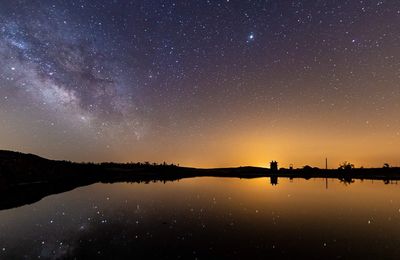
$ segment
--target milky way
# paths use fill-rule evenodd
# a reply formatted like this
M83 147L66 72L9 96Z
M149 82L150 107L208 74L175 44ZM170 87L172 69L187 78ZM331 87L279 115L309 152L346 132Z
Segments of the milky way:
M0 6L0 146L5 149L28 151L50 157L77 160L164 160L207 166L249 164L259 164L272 158L300 164L319 162L320 158L328 156L338 161L348 159L360 164L375 165L383 163L385 155L391 163L399 163L393 152L400 143L400 86L400 4L396 1L159 1L2 1Z
M27 109L33 104L51 114L50 119L68 120L72 125L95 127L99 132L115 126L124 127L140 137L140 118L136 114L136 109L134 98L134 86L127 86L129 78L122 74L121 64L116 64L116 58L108 48L96 43L96 37L90 34L90 28L80 24L69 15L58 11L55 4L36 9L32 7L23 7L19 14L12 14L12 18L8 17L2 17L1 39L1 68L2 79L12 83L2 83L10 89L5 91L15 91L18 99L26 99Z

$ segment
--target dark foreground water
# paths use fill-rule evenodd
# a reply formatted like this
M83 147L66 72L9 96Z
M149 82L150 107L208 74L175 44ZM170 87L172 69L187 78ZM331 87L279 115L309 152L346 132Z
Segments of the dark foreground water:
M400 186L393 184L385 184L381 181L357 181L351 184L345 184L335 180L316 179L306 180L298 179L292 180L280 178L277 185L271 185L269 178L246 179L226 178L195 178L165 183L142 183L96 184L61 194L49 196L34 204L13 209L0 211L0 259L36 259L73 258L84 259L103 258L108 259L131 258L181 258L185 259L234 258L265 258L372 259L400 259Z

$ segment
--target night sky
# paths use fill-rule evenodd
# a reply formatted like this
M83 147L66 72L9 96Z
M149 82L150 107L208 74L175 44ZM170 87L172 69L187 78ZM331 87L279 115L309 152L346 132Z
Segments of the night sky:
M273 158L285 168L292 162L296 168L308 164L323 167L327 156L331 168L346 160L358 166L381 167L385 162L400 166L400 2L396 0L353 0L281 1L275 0L253 1L237 0L215 1L169 1L153 0L121 1L55 1L43 0L16 1L0 0L0 148L38 154L49 158L79 161L131 161L172 162L190 166L211 167L250 165L264 166Z

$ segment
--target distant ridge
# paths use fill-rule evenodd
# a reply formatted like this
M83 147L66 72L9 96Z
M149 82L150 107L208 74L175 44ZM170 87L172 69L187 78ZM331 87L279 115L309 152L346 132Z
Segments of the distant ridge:
M49 161L49 159L44 158L34 154L28 153L24 153L16 151L4 150L0 150L0 159L19 159L34 160L38 160Z

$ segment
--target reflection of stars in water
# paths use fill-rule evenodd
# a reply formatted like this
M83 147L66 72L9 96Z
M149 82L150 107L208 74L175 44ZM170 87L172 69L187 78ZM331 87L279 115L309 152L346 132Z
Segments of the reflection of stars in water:
M217 239L221 239L220 235L229 240L239 230L248 228L244 222L242 216L258 221L257 230L276 228L281 229L288 219L288 215L275 207L259 203L253 204L235 193L227 192L220 194L211 191L211 194L191 193L184 198L178 206L179 214L175 212L176 201L171 202L163 197L157 200L131 197L128 204L126 195L112 194L97 195L95 200L87 200L84 195L80 196L85 204L79 204L80 210L71 210L71 204L61 204L59 199L54 201L59 207L55 214L47 214L47 221L42 225L38 225L37 232L31 232L38 236L35 242L35 248L40 250L38 257L45 258L52 256L61 258L69 252L77 252L81 249L93 249L94 253L103 255L109 253L99 241L118 241L118 245L125 248L130 248L134 246L145 246L152 242L157 243L160 236L169 235L169 243L185 241L189 245L199 246L192 244L200 236L206 234L215 235ZM248 239L248 245L258 250L262 248L271 248L275 250L281 250L287 245L279 238L261 241L257 237L256 230L240 234ZM333 237L329 239L318 240L317 248L327 248L337 243L341 243L340 238ZM370 228L383 223L376 221L379 220L372 215L360 220L360 224L368 223ZM211 240L208 248L206 243L198 252L203 253L207 250L217 252L218 248L212 248L215 241ZM289 198L285 192L279 195L286 202L298 198L294 193ZM313 212L305 211L300 214L301 217L307 217ZM297 240L299 233L289 233L290 237ZM394 204L393 213L399 214L400 210ZM2 244L3 248L7 247L7 251L13 249L6 244ZM332 217L339 217L338 221L343 221L342 215ZM298 228L298 223L293 223L294 228Z

